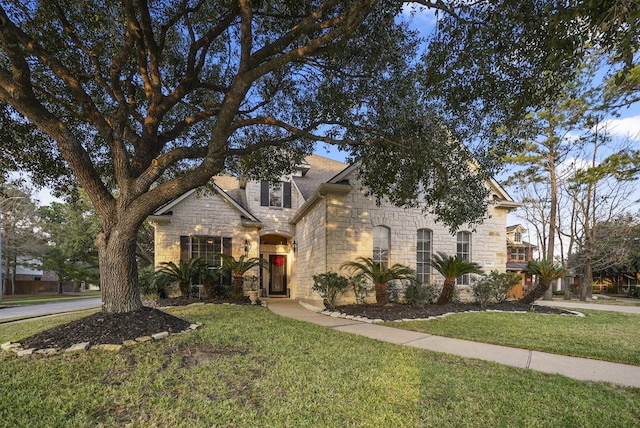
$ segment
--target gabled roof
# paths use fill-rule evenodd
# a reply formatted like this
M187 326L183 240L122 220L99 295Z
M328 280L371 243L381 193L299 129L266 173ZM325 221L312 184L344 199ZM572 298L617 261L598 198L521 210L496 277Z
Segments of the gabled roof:
M226 201L239 211L241 215L251 222L260 223L260 220L258 219L244 206L240 202L230 195L218 184L218 179L220 178L220 185L233 185L232 179L238 182L238 178L222 176L221 177L215 177L213 187L216 194L221 196ZM170 216L172 208L187 198L196 193L197 189L192 189L169 203L161 207L149 217L152 220L161 220ZM237 193L236 189L231 188L230 192ZM246 206L246 197L245 195L244 200ZM243 190L238 188L237 190Z
M293 177L293 181L304 199L307 200L319 188L321 184L330 182L331 179L342 171L348 168L347 164L316 155L311 155L305 158L310 168L302 177Z

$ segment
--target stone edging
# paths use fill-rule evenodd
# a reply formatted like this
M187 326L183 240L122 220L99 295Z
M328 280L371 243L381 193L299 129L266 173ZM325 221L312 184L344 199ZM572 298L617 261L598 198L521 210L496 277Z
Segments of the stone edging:
M159 340L172 335L182 334L199 328L202 324L191 324L187 330L172 334L166 331L157 333L150 336L145 336L130 340L125 341L121 344L98 344L91 346L90 342L86 342L75 344L69 348L62 350L58 348L46 348L40 349L34 348L26 349L22 348L19 342L7 342L0 345L0 351L13 352L20 356L27 356L35 354L48 355L54 355L77 352L85 352L91 349L112 351L116 352L121 350L123 346L129 346L153 340ZM196 302L185 306L201 306L209 303L201 302ZM162 309L176 307L174 306L156 307L156 309ZM233 303L225 303L221 305L236 305ZM266 302L262 302L262 306L266 306Z
M98 344L91 346L90 342L86 342L75 344L68 348L63 350L59 348L46 348L40 349L34 348L26 349L22 348L20 342L7 342L1 345L0 348L3 351L16 353L18 357L30 356L28 355L39 354L49 356L68 353L81 352L85 352L90 349L112 351L116 352L121 350L123 346L132 346L136 344L154 340L159 340L167 337L171 335L178 335L195 330L201 326L200 324L191 324L187 330L172 334L166 331L157 333L150 336L145 336L139 337L134 340L127 340L120 344Z
M300 302L300 305L314 312L324 315L336 318L348 319L351 320L374 324L388 322L399 322L422 321L428 321L446 317L449 316L464 313L469 313L482 312L480 311L449 312L441 315L422 318L410 318L386 321L381 319L372 319L364 317L351 315L335 311L324 310L322 309L306 303ZM523 314L532 312L528 311L511 311L489 310L483 311L484 312L515 313L519 313ZM565 310L567 309L561 309L575 316L584 317L587 316L580 312ZM541 314L544 315L556 315L554 314ZM568 314L559 314L563 316Z

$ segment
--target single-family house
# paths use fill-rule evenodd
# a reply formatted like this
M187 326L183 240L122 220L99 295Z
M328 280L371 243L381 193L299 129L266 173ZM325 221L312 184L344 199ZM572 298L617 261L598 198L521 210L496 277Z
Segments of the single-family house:
M506 231L506 240L507 256L506 271L520 274L522 279L520 284L514 287L511 292L512 297L519 298L528 293L533 288L533 276L527 272L527 266L529 261L534 260L533 253L538 247L522 239L527 230L520 224L507 226Z
M252 274L258 276L262 297L288 297L321 306L323 300L312 290L314 273L339 272L341 264L362 257L372 257L377 261L391 264L398 263L415 268L421 283L432 283L438 279L426 263L434 252L441 251L479 263L486 271L496 270L504 272L507 260L505 248L506 213L519 206L498 183L492 180L486 184L491 191L492 202L484 222L473 230L463 228L454 234L421 210L400 208L368 196L359 181L357 164L349 165L312 154L292 175L283 177L276 183L255 181L229 176L214 177L214 192L190 191L159 209L150 217L155 229L155 264L204 256L212 265L220 262L213 259L216 252L235 256L261 257L268 261L271 269L257 270ZM462 291L469 286L469 277L462 277L458 285ZM353 300L353 295L346 294L344 300Z

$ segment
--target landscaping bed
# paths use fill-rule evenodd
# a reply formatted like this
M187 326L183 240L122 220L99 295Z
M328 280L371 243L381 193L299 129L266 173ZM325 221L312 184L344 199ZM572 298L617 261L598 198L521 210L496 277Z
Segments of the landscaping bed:
M400 304L379 305L373 304L358 304L338 306L333 310L348 315L358 316L371 319L377 319L385 321L391 321L407 319L420 319L439 316L450 313L490 311L517 312L531 312L549 314L567 314L574 315L574 313L566 310L551 307L523 304L515 302L506 302L491 304L483 308L479 303L469 303L456 302L443 305L436 305L434 304L423 307L412 306Z

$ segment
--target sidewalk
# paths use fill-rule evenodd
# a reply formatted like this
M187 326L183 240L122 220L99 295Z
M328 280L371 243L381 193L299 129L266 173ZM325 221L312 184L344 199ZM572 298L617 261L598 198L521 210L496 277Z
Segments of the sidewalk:
M325 315L305 307L294 301L269 301L268 306L271 311L282 316L320 325L340 331L359 335L396 344L403 345L470 358L492 361L514 367L529 369L547 373L560 374L577 380L610 382L633 387L640 388L640 366L635 366L546 353L535 351L449 338L423 333L415 332L369 323ZM588 308L593 308L594 305L588 304ZM610 310L608 305L604 305Z

